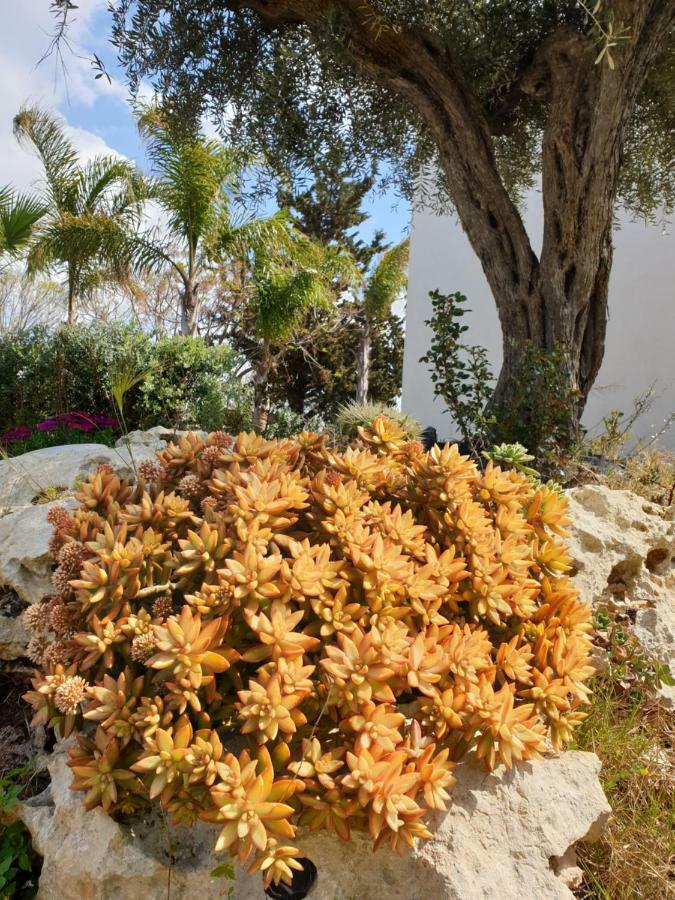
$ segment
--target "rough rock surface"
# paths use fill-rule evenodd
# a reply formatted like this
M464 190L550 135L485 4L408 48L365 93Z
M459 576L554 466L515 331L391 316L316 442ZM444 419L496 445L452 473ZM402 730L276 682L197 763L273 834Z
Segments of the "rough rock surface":
M513 770L489 775L477 761L467 758L457 767L452 808L433 823L434 839L422 843L404 859L385 849L373 854L367 841L357 838L347 846L326 833L299 835L299 847L317 864L319 875L311 894L313 900L420 900L507 900L572 898L569 885L579 874L574 864L573 843L599 838L610 811L598 781L599 761L592 753L570 752L518 766ZM44 793L22 804L21 816L33 835L34 846L44 859L38 897L42 900L153 900L167 897L169 845L175 858L171 873L171 897L175 900L217 897L229 885L209 874L222 860L211 853L217 831L203 824L192 829L166 828L164 823L123 827L113 822L99 809L86 813L81 794L69 791L70 776L62 754L56 753L49 765L53 783ZM235 900L262 900L260 878L239 870L234 888Z
M61 488L69 491L73 489L78 478L83 477L105 462L125 476L132 472L128 456L122 451L99 444L74 444L41 449L8 459L0 460L0 511L30 506L32 500L47 488Z
M153 457L157 451L164 450L168 443L175 442L178 438L187 433L187 431L175 430L160 426L156 426L147 430L134 430L117 441L116 447L124 452L130 451L136 462ZM194 432L202 437L206 437L207 432L197 430Z
M20 508L0 518L0 594L9 595L16 598L16 602L0 603L0 659L13 660L24 655L29 636L21 621L20 614L27 605L38 601L52 592L50 576L53 561L47 549L52 530L46 519L47 510L54 505L73 505L75 501L67 499L53 503Z
M584 485L568 491L569 514L573 521L570 531L569 545L575 568L574 578L583 598L595 606L607 605L628 613L635 635L648 653L663 663L669 664L675 676L675 507L667 510L628 491L610 489L600 485ZM663 695L675 701L675 687L662 687Z

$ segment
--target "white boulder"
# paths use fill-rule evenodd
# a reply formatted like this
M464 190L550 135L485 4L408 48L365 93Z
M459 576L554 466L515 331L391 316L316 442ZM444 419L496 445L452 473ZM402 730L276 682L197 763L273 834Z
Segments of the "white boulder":
M0 461L0 511L28 507L34 499L50 488L59 488L67 492L75 489L77 480L84 477L102 464L110 465L123 476L131 475L132 469L128 456L124 451L98 444L74 444L41 449Z
M664 508L628 491L611 489L600 485L583 485L567 492L571 520L569 546L574 562L574 579L583 599L595 606L606 605L626 613L632 623L631 628L647 652L661 663L668 664L675 676L675 507ZM664 686L661 691L666 698L675 700L675 688Z
M298 846L317 865L318 877L310 896L315 900L465 900L523 900L561 900L574 897L569 886L578 879L573 846L578 841L599 839L610 811L597 777L601 765L595 754L572 752L516 766L513 770L488 774L476 760L467 758L458 764L451 808L432 822L433 839L420 844L403 859L384 848L374 855L369 841L357 835L349 845L326 833L299 833ZM166 897L170 878L172 900L227 896L228 883L210 876L213 869L225 859L211 852L218 829L201 824L192 829L169 827L163 822L119 826L98 809L86 813L81 794L68 790L71 778L62 753L56 753L49 766L53 783L44 793L23 803L20 815L31 832L35 848L44 857L38 899L53 900L159 900ZM259 875L250 876L238 868L233 895L237 900L259 900L263 896Z

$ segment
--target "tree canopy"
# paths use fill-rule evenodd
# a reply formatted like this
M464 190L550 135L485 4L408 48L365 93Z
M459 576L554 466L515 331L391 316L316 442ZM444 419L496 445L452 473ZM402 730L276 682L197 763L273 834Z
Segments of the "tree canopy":
M537 85L545 80L554 42L565 32L585 36L612 66L631 30L631 4L624 0L603 0L594 10L579 0L442 0L427 4L414 0L285 0L176 0L169 6L159 0L115 0L114 37L134 87L150 77L161 92L189 107L193 116L204 109L220 121L230 138L255 146L282 166L293 160L299 170L340 140L348 147L348 156L367 174L374 159L387 164L380 169L409 195L422 166L435 159L438 138L409 87L410 66L426 52L439 56L461 85L470 86L470 103L479 106L493 140L501 174L512 196L530 184L540 169L541 140L549 98ZM672 20L656 7L669 4L652 3L650 14L668 33L642 84L627 134L618 195L634 211L645 216L661 205L670 212L675 202L675 73ZM429 202L438 196L437 183L427 192Z

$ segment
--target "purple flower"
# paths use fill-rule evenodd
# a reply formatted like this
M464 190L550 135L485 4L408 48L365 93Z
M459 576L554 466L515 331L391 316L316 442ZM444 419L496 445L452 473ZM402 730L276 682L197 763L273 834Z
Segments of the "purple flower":
M105 414L94 413L91 416L92 421L99 427L104 428L110 428L115 429L119 427L119 424L116 418Z
M26 439L31 437L32 433L32 429L27 426L19 426L5 433L2 437L2 443L7 444Z
M59 427L59 421L55 418L51 418L39 423L35 426L37 430L45 432L54 431Z

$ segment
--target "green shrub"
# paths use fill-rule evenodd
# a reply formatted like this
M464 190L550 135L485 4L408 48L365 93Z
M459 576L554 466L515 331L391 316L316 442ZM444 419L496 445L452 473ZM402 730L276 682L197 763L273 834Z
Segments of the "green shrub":
M571 415L576 399L565 379L559 376L564 367L564 350L561 345L546 351L537 348L530 342L526 342L520 349L518 360L514 369L513 381L518 387L504 403L494 406L490 427L490 435L493 442L521 443L535 456L540 464L557 455L559 447L568 447L575 437L570 431Z
M433 290L430 294L432 305L432 317L424 323L431 327L432 337L428 353L419 360L428 365L435 395L442 398L467 443L477 448L493 445L521 445L549 472L560 448L569 446L575 436L570 433L571 414L577 399L560 375L564 362L564 350L561 346L545 351L528 341L518 348L518 358L513 375L515 390L511 391L507 400L498 404L492 400L494 381L484 348L463 343L463 337L469 328L460 321L469 310L465 309L466 297L458 292L448 295Z
M120 360L129 361L146 376L126 394L124 413L128 429L147 428L160 424L181 428L185 426L236 431L249 426L251 411L251 390L234 375L239 358L227 347L206 345L202 339L178 336L156 340L135 328L119 324L63 327L52 331L42 327L0 336L0 432L19 426L31 426L48 417L76 410L98 413L113 412L110 391L110 374Z
M483 347L464 344L461 337L468 331L468 327L459 321L469 311L463 307L467 299L460 291L446 296L436 290L429 293L432 305L432 317L424 322L431 328L433 334L428 353L418 361L428 364L435 395L441 397L461 432L463 439L471 445L486 443L486 422L485 411L492 394L494 379L487 360L487 352Z

